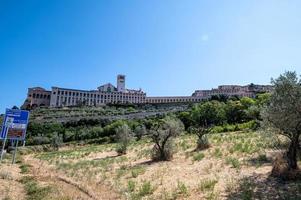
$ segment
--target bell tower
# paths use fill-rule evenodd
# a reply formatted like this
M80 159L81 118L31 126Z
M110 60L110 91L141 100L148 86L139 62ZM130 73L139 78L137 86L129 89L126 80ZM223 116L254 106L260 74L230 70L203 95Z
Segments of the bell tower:
M120 75L120 73L117 77L117 91L120 92L125 92L125 75Z

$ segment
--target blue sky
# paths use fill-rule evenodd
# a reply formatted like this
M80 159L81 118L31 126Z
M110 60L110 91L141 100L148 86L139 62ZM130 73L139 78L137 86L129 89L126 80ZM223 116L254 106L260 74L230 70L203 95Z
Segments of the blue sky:
M128 88L141 88L146 91L148 96L171 95L190 95L195 89L209 89L221 84L245 84L254 83L265 84L269 83L271 77L275 77L286 70L295 70L301 74L301 11L301 1L267 0L255 0L245 1L229 0L225 1L197 0L155 0L149 1L141 0L20 0L0 0L0 67L1 71L0 88L0 112L4 111L6 107L18 106L22 104L26 96L28 87L40 86L49 89L53 86L82 89L93 89L102 84L109 82L115 83L116 75L120 73L127 76L126 84Z

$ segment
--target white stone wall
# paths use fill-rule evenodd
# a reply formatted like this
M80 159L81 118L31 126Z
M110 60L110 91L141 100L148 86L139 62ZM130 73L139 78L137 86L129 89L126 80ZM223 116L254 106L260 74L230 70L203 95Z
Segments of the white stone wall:
M103 92L98 90L90 91L75 90L60 88L53 88L51 99L51 107L77 106L81 105L94 106L100 106L106 104L128 104L126 103L135 104L140 104L145 102L146 94L142 92L133 93L117 92Z

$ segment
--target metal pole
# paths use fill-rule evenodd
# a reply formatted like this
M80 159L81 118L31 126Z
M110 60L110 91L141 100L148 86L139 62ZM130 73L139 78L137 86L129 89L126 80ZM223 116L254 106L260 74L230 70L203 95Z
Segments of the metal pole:
M4 151L7 138L7 134L8 134L9 127L6 127L5 136L3 141L1 153L0 162L2 162L4 155Z
M16 145L14 151L13 157L12 164L15 164L15 160L18 146L18 140L16 140Z

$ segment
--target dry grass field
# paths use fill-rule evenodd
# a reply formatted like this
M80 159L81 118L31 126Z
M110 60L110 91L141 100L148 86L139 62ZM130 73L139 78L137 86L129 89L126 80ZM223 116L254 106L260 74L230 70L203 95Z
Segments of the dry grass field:
M126 155L118 156L115 150L115 144L72 146L65 147L56 152L47 152L27 154L19 157L17 165L11 166L8 159L1 166L1 199L8 199L132 199L301 199L301 182L284 182L271 177L272 160L279 151L274 149L272 138L263 136L258 132L238 132L215 134L209 135L210 148L200 151L195 151L196 138L192 135L183 135L176 139L175 146L176 151L172 161L160 162L152 162L150 157L153 144L147 138L137 142L132 142Z

